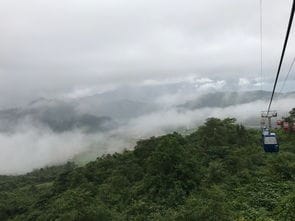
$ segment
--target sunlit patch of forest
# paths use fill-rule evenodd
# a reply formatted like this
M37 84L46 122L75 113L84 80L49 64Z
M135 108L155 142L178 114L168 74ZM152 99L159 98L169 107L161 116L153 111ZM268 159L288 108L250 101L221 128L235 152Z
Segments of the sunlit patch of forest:
M210 118L205 124L189 135L184 136L178 133L174 133L139 141L133 150L102 156L82 167L78 167L72 163L36 170L28 174L20 176L0 176L0 220L17 220L22 221L35 220L84 221L98 220L102 221L113 220L189 220L225 221L234 220L295 220L295 133L285 133L278 128L277 132L280 144L280 153L264 153L261 143L261 136L260 131L246 128L236 123L234 119L222 119Z

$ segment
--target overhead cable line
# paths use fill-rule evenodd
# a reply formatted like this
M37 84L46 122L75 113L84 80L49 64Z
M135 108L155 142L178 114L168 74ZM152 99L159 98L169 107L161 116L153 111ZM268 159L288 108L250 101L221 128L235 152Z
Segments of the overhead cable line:
M290 66L286 76L283 83L278 95L279 97L284 88L287 80L292 70L295 63L295 57L294 57L292 62Z
M277 73L274 84L270 101L269 106L268 104L267 114L267 116L270 110L274 95L277 84L277 83L279 76L280 72L284 57L286 49L288 42L290 31L291 29L294 16L295 8L295 0L293 0L293 2L290 16L288 25L287 32L285 38L284 44L281 56L280 61L278 68Z

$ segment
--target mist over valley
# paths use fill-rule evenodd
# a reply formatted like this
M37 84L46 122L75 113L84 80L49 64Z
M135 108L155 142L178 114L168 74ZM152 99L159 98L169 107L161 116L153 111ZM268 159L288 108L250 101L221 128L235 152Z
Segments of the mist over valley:
M121 87L100 93L76 97L64 97L53 99L42 98L36 99L21 107L4 109L0 110L0 141L1 145L0 174L19 174L28 172L41 167L64 163L68 161L74 161L79 164L83 164L103 154L118 152L132 148L138 140L175 131L183 133L195 129L211 116L220 118L231 117L235 118L246 127L259 128L259 110L263 110L267 104L267 100L271 94L266 91L227 91L216 89L203 91L189 83L176 83L174 84L163 84ZM295 93L280 94L280 101L275 104L280 110L280 116L289 111L295 98Z

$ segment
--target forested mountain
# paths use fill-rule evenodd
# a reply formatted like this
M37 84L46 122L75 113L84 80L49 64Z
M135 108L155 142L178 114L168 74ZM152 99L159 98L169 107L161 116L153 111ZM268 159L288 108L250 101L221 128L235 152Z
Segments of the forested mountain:
M164 86L119 88L113 91L87 96L81 98L65 99L51 99L41 98L31 102L26 106L4 109L0 110L0 132L11 132L18 129L24 125L47 128L58 133L78 129L87 132L105 132L117 128L119 124L124 124L133 119L151 114L154 114L162 111L173 110L177 112L183 112L192 111L204 108L222 108L235 106L260 101L266 101L271 96L271 92L265 91L224 92L218 91L213 91L209 93L202 93L194 92L192 86L188 85L174 85ZM289 93L280 94L280 98L294 100L295 95L293 91ZM183 98L186 97L193 97L187 100Z
M188 101L184 104L180 105L180 107L188 109L195 109L207 107L226 107L234 105L238 105L242 104L249 103L261 100L266 100L271 96L270 92L264 91L248 91L246 92L218 92L205 94L199 98Z
M71 162L65 165L37 170L24 176L0 176L0 220L67 220L101 220L210 220L214 221L245 220L295 220L295 135L284 133L278 130L281 146L280 153L274 154L264 153L260 145L260 134L258 130L248 129L235 123L234 119L221 119L209 118L206 123L191 134L186 136L174 133L139 141L133 150L127 150L122 153L102 156L82 167L75 167Z
M181 108L194 110L195 109L207 107L226 107L243 104L249 103L257 101L267 101L271 95L271 92L265 91L245 91L243 92L218 92L208 93L201 96L196 99L194 99L190 100L183 104L179 105ZM293 91L289 93L275 93L275 97L279 97L283 99L294 99L295 95Z
M102 115L103 116L96 116L92 114L86 113L82 113L74 109L74 105L65 102L57 101L45 101L45 104L36 106L31 106L28 108L16 108L12 109L0 110L0 133L14 132L25 126L26 127L35 127L45 129L49 129L54 132L59 133L63 132L70 131L77 129L81 130L87 133L93 132L106 131L113 129L117 126L116 122L110 117Z
M170 132L177 127L182 128L189 124L184 121L177 121L169 125L170 122L179 117L188 118L193 125L188 126L191 128L203 123L204 119L200 119L197 123L195 116L206 112L206 116L216 117L216 113L223 113L217 108L229 108L224 116L236 117L240 105L255 102L262 102L270 97L270 92L264 91L226 92L217 92L194 94L191 87L182 92L176 92L174 87L170 85L170 87L161 86L120 88L116 90L81 98L69 99L50 99L42 98L34 101L25 106L14 108L0 110L0 135L12 134L24 131L41 131L45 133L52 132L56 134L77 131L83 134L99 133L103 134L110 133L128 129L133 130L134 124L138 125L139 129L139 136L144 137L149 137L152 133L146 136L141 128L147 128L146 122L155 122L155 128L150 128L151 131L158 129ZM250 111L242 119L246 125L259 126L256 114ZM289 99L286 103L292 103L294 99L294 93L287 93L279 95L285 99ZM161 118L162 114L171 118L163 121L152 118ZM127 133L119 135L129 140L133 138ZM188 100L184 99L186 92L193 94ZM169 95L165 94L174 90L174 94ZM206 108L211 108L209 112ZM231 110L235 107L235 111Z

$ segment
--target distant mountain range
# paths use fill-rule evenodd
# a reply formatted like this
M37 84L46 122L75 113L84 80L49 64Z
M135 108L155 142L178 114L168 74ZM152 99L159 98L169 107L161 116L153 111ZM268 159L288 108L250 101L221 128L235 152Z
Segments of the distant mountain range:
M183 104L179 105L179 107L192 110L207 107L225 107L242 104L249 103L256 101L267 101L269 100L271 96L271 92L263 91L246 91L244 92L216 92L205 94L195 99L188 101ZM275 94L274 98L275 98L279 95L281 99L282 98L295 98L295 92L290 92L292 93L281 94Z
M72 104L70 104L63 102L55 102L51 101L47 103L43 100L44 105L39 104L36 108L35 104L31 106L24 108L20 108L1 110L0 113L0 132L12 132L24 126L28 127L29 126L45 128L51 129L54 132L61 132L70 131L76 129L80 129L85 132L88 133L99 131L104 131L112 129L118 125L110 117L104 116L100 116L100 117L89 114L77 112Z
M230 92L216 92L201 94L196 93L195 97L190 100L180 99L169 107L162 105L157 100L162 96L172 94L177 92L173 86L153 86L143 87L141 91L139 87L122 88L112 91L76 99L52 99L40 98L29 103L27 106L18 108L0 110L0 132L12 132L22 124L48 128L55 132L62 132L79 129L87 133L102 131L106 131L114 129L119 125L131 119L162 110L164 108L169 108L181 111L194 110L204 108L213 108L217 107L222 108L234 105L249 103L261 100L266 102L270 97L272 92L260 91ZM295 92L280 94L280 98L295 98ZM185 97L185 93L193 93L193 88L189 88L182 92L182 96Z

